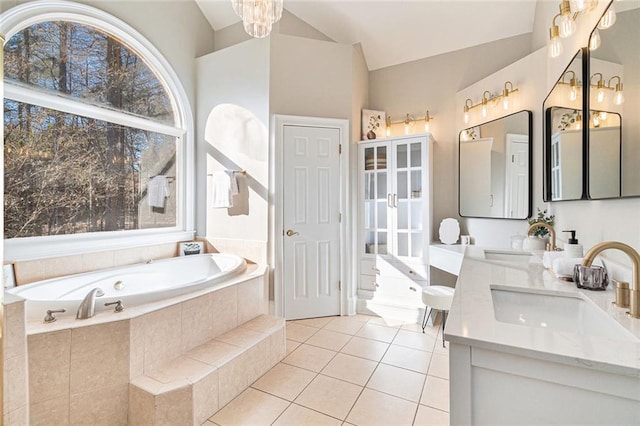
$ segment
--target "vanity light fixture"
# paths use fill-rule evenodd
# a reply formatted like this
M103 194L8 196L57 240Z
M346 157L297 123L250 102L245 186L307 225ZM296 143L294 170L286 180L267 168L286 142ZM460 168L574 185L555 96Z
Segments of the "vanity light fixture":
M464 123L467 124L468 124L469 120L469 111L473 106L473 102L471 99L467 98L465 102L465 105L463 109L464 113Z
M562 44L560 40L560 31L558 26L555 22L555 19L560 15L558 14L553 18L552 25L550 29L549 54L550 58L557 58L563 52Z
M621 105L624 101L624 96L623 94L621 78L618 76L614 76L609 79L608 84L609 89L614 87L610 85L613 79L617 79L617 82L614 89L615 90L614 99L613 101L615 105Z
M576 26L574 18L571 13L571 6L569 0L562 0L559 6L560 10L559 19L559 34L561 38L565 38L571 36L576 30Z
M565 84L569 84L570 88L569 95L569 100L573 102L577 100L580 86L578 85L575 72L572 70L568 70L562 75L561 83ZM569 74L571 74L571 78L569 79L569 83L565 83L564 78Z
M509 98L510 93L514 92L513 85L510 81L506 81L508 82L505 82L504 88L502 93L503 107L504 110L508 110L510 105ZM510 90L509 88L508 86L510 86Z
M550 28L549 45L548 44L550 58L556 58L560 56L563 50L562 44L559 38L566 38L572 36L576 30L576 20L580 13L591 11L597 6L598 0L562 0L559 5L559 14L555 15L552 20L552 24Z
M282 16L283 10L283 0L231 0L234 12L242 18L244 29L249 35L255 38L263 38L268 36L272 29L272 25L278 21Z
M408 135L410 131L411 127L413 127L414 123L415 123L415 119L407 113L404 122L403 121L404 125L405 135Z
M429 112L427 109L424 120L424 131L428 133L429 131L430 133L430 122L433 117L430 117Z
M430 132L430 126L431 122L434 118L427 109L424 118L420 117L416 117L406 112L405 119L401 121L397 121L393 122L388 114L386 120L386 136L391 136L391 129L393 124L402 124L404 127L404 134L409 135L413 126L419 121L424 121L424 132Z
M591 76L590 81L591 86L595 86L593 84L593 78L599 75L600 77L596 85L597 92L596 93L596 101L599 103L603 102L605 97L604 90L604 86L603 75L600 73L596 73Z
M598 24L597 28L603 30L607 29L611 27L615 24L617 18L615 10L611 7L609 7L609 8L601 18Z

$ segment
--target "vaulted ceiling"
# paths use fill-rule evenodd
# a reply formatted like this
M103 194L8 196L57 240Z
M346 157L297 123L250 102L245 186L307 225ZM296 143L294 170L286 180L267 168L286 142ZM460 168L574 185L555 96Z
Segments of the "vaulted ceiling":
M361 43L369 69L373 70L461 49L526 33L532 32L537 0L355 0L284 0L285 9L337 42L349 44ZM230 0L195 0L215 31L241 21L233 11Z

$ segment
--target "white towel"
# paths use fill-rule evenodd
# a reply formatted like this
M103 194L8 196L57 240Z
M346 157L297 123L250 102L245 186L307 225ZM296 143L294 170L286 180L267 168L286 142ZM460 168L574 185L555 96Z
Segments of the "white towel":
M211 206L214 208L228 208L233 206L231 196L231 180L229 174L225 171L218 171L213 173L212 178L212 191Z
M169 184L166 176L162 175L157 175L151 179L148 183L148 193L149 207L164 208L165 204L165 199L170 196Z

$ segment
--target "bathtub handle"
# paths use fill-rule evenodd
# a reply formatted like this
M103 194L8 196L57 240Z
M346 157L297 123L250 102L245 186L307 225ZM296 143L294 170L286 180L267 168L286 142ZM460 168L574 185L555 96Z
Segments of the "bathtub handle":
M66 312L66 309L62 309L58 310L48 310L46 311L46 315L44 319L44 323L49 323L54 322L58 319L52 314L57 313L62 313Z
M116 301L108 303L105 303L105 307L106 306L116 305L114 311L115 313L122 312L124 309L124 307L121 300L116 300Z

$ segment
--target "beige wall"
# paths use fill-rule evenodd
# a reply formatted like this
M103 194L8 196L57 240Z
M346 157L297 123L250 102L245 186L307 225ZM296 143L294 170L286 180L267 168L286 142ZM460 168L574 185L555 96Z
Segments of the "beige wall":
M462 116L462 107L456 104L456 92L530 53L531 35L527 34L408 63L381 69L371 72L369 78L369 108L386 111L394 121L402 119L406 113L423 117L427 108L435 118L431 124L433 136L437 142L434 146L434 202L433 235L437 239L439 222L445 217L458 217L457 194L457 143L459 130L456 125L456 119ZM475 100L483 91L478 94L474 93Z

